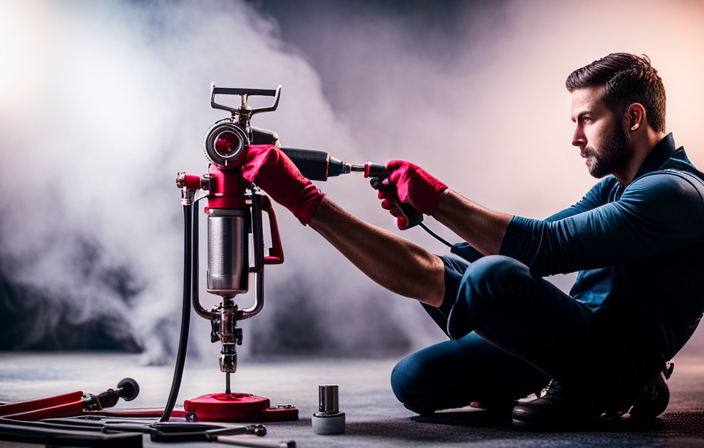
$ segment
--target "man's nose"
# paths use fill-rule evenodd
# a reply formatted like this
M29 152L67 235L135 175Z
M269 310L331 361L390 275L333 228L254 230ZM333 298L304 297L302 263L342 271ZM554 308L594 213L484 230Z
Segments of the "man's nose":
M580 127L577 127L573 135L572 146L576 146L581 148L586 145L586 138Z

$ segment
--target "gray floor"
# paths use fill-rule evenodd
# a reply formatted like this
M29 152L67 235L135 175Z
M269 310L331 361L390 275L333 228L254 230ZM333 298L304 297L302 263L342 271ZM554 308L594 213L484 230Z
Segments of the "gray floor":
M672 398L669 408L660 419L648 423L602 420L586 431L550 433L522 431L511 426L507 417L486 412L466 411L446 412L431 418L419 417L403 408L391 394L388 378L395 360L284 359L268 361L243 360L233 378L233 390L269 397L274 404L294 404L300 411L300 421L267 424L269 434L259 441L295 441L298 447L377 447L418 446L448 447L454 446L503 447L625 446L633 447L704 446L704 357L684 357L676 360L675 374L669 382ZM0 353L0 401L8 402L26 400L79 390L96 393L116 385L122 377L132 377L139 382L142 392L135 401L117 405L122 408L164 407L171 381L173 366L157 367L140 365L140 356L103 353ZM340 388L340 409L347 414L346 434L331 436L316 435L312 430L310 417L317 408L317 388L322 383L337 383ZM224 380L216 365L206 365L188 362L179 400L222 391ZM164 446L145 437L144 446ZM190 443L177 446L214 446L207 443ZM234 441L250 441L249 436L236 436ZM14 443L0 442L0 446L23 446Z

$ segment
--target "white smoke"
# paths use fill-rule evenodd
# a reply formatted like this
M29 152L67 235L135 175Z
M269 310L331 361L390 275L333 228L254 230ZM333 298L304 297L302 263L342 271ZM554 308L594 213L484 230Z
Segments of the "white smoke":
M175 173L182 170L200 174L208 168L200 145L206 129L224 114L209 109L209 85L269 88L284 84L281 106L276 113L256 118L256 125L274 130L299 147L338 148L336 155L349 160L361 160L345 125L338 120L322 94L318 76L299 54L278 39L276 23L258 16L243 2L162 2L151 4L118 2L98 3L33 1L28 3L3 3L2 18L13 25L4 41L3 99L0 103L3 190L2 247L13 282L30 287L49 301L32 303L32 309L55 311L28 332L17 335L19 346L53 334L67 313L71 324L101 319L116 339L134 335L153 362L164 362L176 344L182 281L182 243L179 192L174 183ZM296 303L284 296L277 305L277 295L297 291L296 301L329 302L337 300L349 310L360 306L350 302L371 304L369 286L341 287L338 297L317 298L330 292L331 283L353 284L355 280L338 271L338 280L334 280L324 251L313 250L321 240L279 208L287 264L267 269L267 309L285 306L296 310ZM290 321L314 321L327 310L309 304L307 316L290 313ZM339 347L333 324L323 322L322 329L327 348ZM207 340L207 323L199 322L191 340ZM262 318L261 340L278 328L266 329L266 318ZM348 182L328 188L333 195L352 185ZM218 302L203 291L201 295L207 307ZM110 317L120 325L109 325Z
M702 7L693 2L605 2L510 1L491 7L460 7L451 32L436 27L420 30L400 18L375 13L377 5L344 10L344 19L331 5L305 17L281 18L304 26L319 45L296 47L285 41L276 19L241 1L104 2L0 0L0 185L4 194L0 202L0 250L12 280L51 298L51 304L34 303L34 309L67 310L74 323L119 316L108 333L134 335L154 361L165 360L175 346L181 296L182 244L180 198L174 180L177 170L200 174L207 169L200 145L206 128L225 115L208 107L210 85L268 88L284 85L279 110L255 117L254 125L277 131L285 146L324 149L349 162L403 158L413 160L467 196L494 209L534 217L543 217L576 201L593 183L570 144L569 97L562 84L570 71L608 53L620 50L648 54L664 78L669 98L669 127L699 167L704 165L697 125L688 107L704 94L693 74L701 72L704 60L694 45L702 40ZM243 351L260 347L284 354L288 348L308 344L311 352L380 353L410 349L435 339L439 333L423 320L418 305L390 295L361 275L309 228L301 226L285 209L277 208L287 263L267 268L267 303L262 314L247 322ZM393 221L379 209L374 193L361 178L352 175L319 185L333 199L370 222L393 230ZM207 352L208 325L196 316L191 341ZM41 327L33 330L34 337L46 337L60 320L46 312ZM403 234L438 252L445 249L414 229ZM322 79L309 60L313 57L331 62ZM206 307L218 300L201 292Z

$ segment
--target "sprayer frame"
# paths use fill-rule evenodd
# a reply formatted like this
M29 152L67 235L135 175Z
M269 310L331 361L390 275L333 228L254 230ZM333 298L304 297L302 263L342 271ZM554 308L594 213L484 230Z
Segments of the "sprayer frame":
M241 330L236 328L237 321L253 317L262 310L264 303L264 264L278 264L283 262L283 255L277 228L275 236L273 231L276 226L275 216L270 202L253 183L245 192L245 219L251 222L251 231L253 239L254 265L249 267L248 273L255 273L255 301L253 305L243 310L239 310L233 299L235 295L224 294L222 304L208 311L201 304L199 298L199 286L198 201L211 195L203 195L194 201L196 191L201 189L211 192L212 180L211 175L205 175L201 178L183 173L178 173L176 183L182 191L182 203L184 210L184 278L181 329L176 364L169 397L163 413L159 421L155 426L166 425L174 408L181 382L185 363L190 322L190 307L192 306L198 315L211 321L211 339L213 343L220 339L223 344L222 355L220 360L221 370L226 373L226 393L230 394L230 373L236 371L236 356L235 345L241 344ZM250 119L254 114L276 110L280 98L281 86L274 90L225 88L219 88L211 84L211 107L232 112L232 122L242 130L245 138L251 135ZM272 228L272 236L278 255L265 257L262 223L262 197L266 199L265 206ZM273 106L253 109L247 104L248 95L274 96ZM240 95L240 108L234 108L215 103L216 94ZM226 330L227 341L222 341ZM206 145L210 135L210 131L206 136ZM223 361L233 363L225 366ZM210 155L205 147L206 156Z

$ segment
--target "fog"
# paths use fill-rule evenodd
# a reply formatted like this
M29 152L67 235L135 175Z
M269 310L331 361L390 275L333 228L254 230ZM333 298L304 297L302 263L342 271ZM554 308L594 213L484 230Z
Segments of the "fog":
M278 111L254 117L253 125L276 131L285 146L324 149L349 162L410 159L468 197L490 208L540 219L572 204L594 183L573 146L565 77L574 69L616 50L648 55L663 78L668 94L668 128L698 166L704 166L704 153L693 108L704 96L700 80L704 56L696 47L703 40L704 6L688 1L563 2L559 1L449 2L444 8L423 2L394 3L360 2L351 7L341 2L265 2L221 1L101 2L0 0L0 189L0 274L8 283L1 301L18 324L5 329L6 348L70 348L71 327L115 341L118 347L144 350L146 362L169 362L176 344L182 283L182 210L174 178L178 170L199 174L208 171L201 143L208 126L226 115L209 107L210 85L283 89ZM309 228L303 226L284 209L276 207L287 262L266 268L266 304L261 314L246 322L242 354L398 355L442 338L415 302L392 295L361 275ZM378 204L375 193L361 176L350 175L318 184L332 199L369 222L396 232L441 254L447 251L418 228L401 233ZM192 356L215 360L219 347L209 344L208 323L195 316L191 338ZM219 299L201 292L204 306L216 305ZM429 225L447 238L458 240L429 219ZM695 337L689 350L701 350L701 337ZM570 277L554 279L567 288Z

